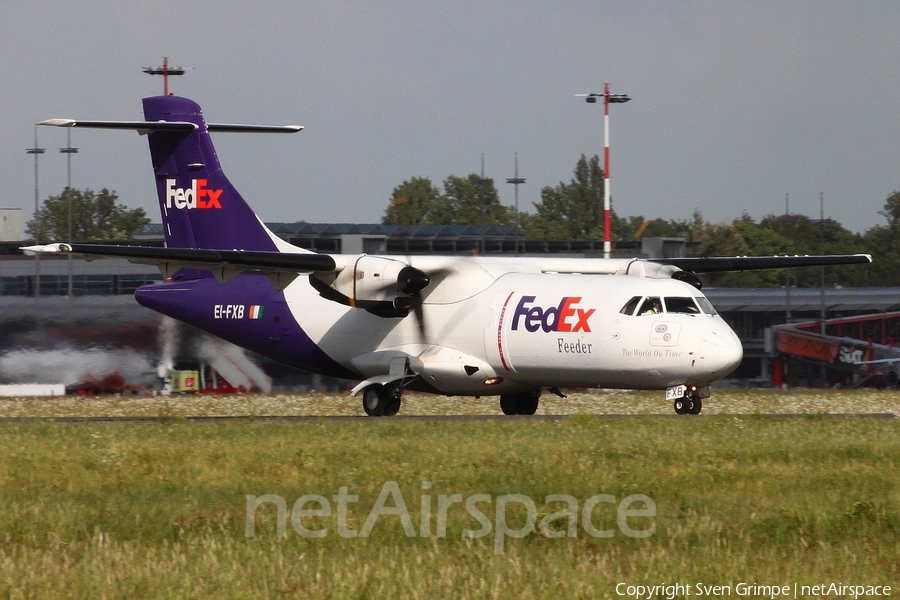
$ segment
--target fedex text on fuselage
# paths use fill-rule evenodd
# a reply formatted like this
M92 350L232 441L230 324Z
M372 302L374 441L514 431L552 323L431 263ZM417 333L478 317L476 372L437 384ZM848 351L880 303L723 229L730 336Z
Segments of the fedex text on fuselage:
M536 297L523 295L515 309L511 329L515 331L519 329L520 322L524 324L526 331L536 333L539 329L547 333L554 332L592 332L588 320L597 309L587 309L576 307L581 301L582 297L563 297L557 306L546 308L536 305L532 305Z

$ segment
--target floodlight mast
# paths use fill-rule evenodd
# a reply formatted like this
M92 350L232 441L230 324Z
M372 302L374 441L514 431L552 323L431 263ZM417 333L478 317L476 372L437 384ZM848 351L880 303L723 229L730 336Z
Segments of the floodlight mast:
M514 160L515 164L514 169L514 178L506 178L506 183L515 185L515 255L519 256L519 208L518 189L519 185L526 183L526 178L519 178L518 163L518 154L517 151L514 155Z
M609 83L604 83L604 93L576 94L580 97L584 97L587 103L596 103L598 98L603 98L604 102L604 258L609 258L611 251L610 182L609 172L610 168L609 127L609 104L627 102L632 99L627 94L609 94Z
M169 67L168 62L168 57L164 57L163 64L161 67L144 67L143 72L152 75L162 75L164 82L164 95L169 96L168 76L173 76L182 75L186 72L184 67Z

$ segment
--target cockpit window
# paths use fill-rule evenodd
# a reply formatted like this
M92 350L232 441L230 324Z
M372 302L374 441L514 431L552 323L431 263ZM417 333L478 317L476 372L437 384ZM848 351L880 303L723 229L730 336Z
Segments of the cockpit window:
M703 313L710 315L715 315L718 313L706 297L696 297L695 299L699 305Z
M641 299L641 296L634 296L624 305L620 311L621 314L629 315L633 315L634 311Z
M700 310L692 297L666 297L664 299L667 313L699 314Z
M661 302L659 297L647 297L642 304L639 310L638 314L642 316L645 315L650 315L661 314L663 311Z

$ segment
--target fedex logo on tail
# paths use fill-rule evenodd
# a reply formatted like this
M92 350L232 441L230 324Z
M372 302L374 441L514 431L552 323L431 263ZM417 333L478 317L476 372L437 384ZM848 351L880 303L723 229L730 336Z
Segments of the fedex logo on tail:
M191 181L191 187L187 189L176 187L176 179L166 179L166 208L187 209L221 209L220 197L224 190L207 188L208 179L196 179Z
M512 323L512 330L518 330L520 323L524 323L525 329L529 332L535 332L540 329L547 333L554 332L591 332L588 320L597 309L584 309L576 306L583 299L579 297L563 297L557 306L546 308L534 305L535 296L522 296L515 310Z

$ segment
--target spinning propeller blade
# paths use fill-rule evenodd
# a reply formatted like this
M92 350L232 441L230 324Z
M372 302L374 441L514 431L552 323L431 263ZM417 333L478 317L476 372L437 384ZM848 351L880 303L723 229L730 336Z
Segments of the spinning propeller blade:
M414 267L406 266L400 272L398 278L398 290L402 293L409 295L410 306L416 318L421 338L426 339L426 328L424 317L422 291L430 284L431 280L428 274Z

